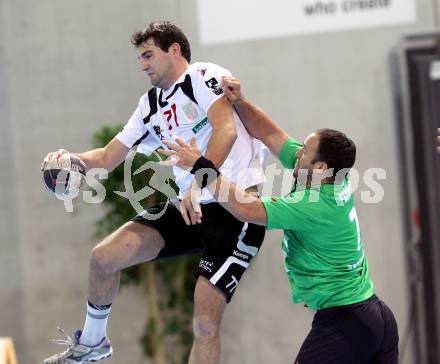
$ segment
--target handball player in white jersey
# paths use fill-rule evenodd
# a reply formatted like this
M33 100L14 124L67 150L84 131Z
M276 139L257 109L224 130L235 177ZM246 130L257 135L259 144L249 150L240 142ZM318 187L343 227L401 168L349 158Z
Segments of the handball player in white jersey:
M112 304L118 290L121 270L143 262L200 252L202 257L197 268L198 277L194 294L194 316L193 323L194 341L189 360L190 364L214 364L220 362L220 338L219 331L224 309L234 293L242 275L258 252L264 238L265 227L239 221L219 205L204 188L200 197L201 211L193 211L190 194L193 174L175 167L174 171L179 189L180 206L171 203L154 206L121 227L96 246L91 252L87 313L83 329L76 332L71 340L66 341L67 349L44 360L43 364L68 363L81 363L106 359L112 355L113 350L106 335L107 322ZM122 163L131 148L148 155L160 147L164 148L163 140L172 141L177 135L187 141L194 137L203 154L225 175L242 188L255 191L256 186L263 181L262 161L264 152L261 144L250 136L222 91L221 82L223 76L230 76L230 72L214 64L198 62L190 64L190 45L184 33L174 24L167 22L155 22L145 29L133 34L132 42L137 51L141 69L146 73L154 87L141 97L138 106L124 128L109 144L102 148L76 154L89 168L106 168L109 172Z

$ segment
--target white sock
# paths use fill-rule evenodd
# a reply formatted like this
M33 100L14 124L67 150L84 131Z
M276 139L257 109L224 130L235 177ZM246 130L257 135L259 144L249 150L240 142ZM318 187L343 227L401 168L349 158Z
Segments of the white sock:
M94 305L88 302L87 305L87 314L83 330L80 339L80 343L89 346L95 346L100 343L102 339L106 336L106 332L108 317L111 309L111 305L101 306Z

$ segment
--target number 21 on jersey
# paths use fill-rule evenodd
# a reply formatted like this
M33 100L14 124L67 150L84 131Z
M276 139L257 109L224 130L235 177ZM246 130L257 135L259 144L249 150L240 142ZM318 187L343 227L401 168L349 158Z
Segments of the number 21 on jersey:
M172 103L171 108L172 109L164 111L164 115L166 116L169 130L172 130L173 128L170 121L173 117L176 127L179 127L179 124L177 118L176 108L176 104Z

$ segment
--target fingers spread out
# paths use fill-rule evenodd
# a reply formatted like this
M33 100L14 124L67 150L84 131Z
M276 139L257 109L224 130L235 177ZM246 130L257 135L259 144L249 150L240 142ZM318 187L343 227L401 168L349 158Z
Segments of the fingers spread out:
M164 140L163 143L164 144L171 149L175 151L179 151L181 147L180 145L179 147L179 144L176 144L166 140ZM176 139L177 143L178 143L182 140L179 138L178 138ZM181 140L179 141L178 139L179 139Z
M176 137L175 140L180 147L182 147L186 146L186 144L184 140L180 137Z
M168 150L166 150L161 148L157 150L159 153L167 156L176 156L176 153L174 151Z
M177 164L179 160L179 158L174 151L161 149L158 149L158 152L169 157L168 159L159 161L159 164L165 166L173 166Z
M178 161L178 159L170 158L170 159L159 161L159 165L166 166L173 166L177 165Z

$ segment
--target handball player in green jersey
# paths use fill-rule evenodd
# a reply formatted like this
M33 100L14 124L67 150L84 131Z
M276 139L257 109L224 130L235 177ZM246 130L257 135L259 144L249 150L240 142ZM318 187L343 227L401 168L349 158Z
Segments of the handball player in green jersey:
M262 141L281 162L285 168L293 169L296 184L291 193L284 197L255 198L233 184L216 169L212 162L202 156L194 140L190 140L188 145L182 138L177 138L175 143L164 143L171 149L162 153L175 158L174 163L183 168L191 169L196 178L192 188L196 194L206 187L224 207L240 220L265 226L269 229L284 229L282 248L285 254L285 266L292 290L293 303L303 303L316 312L311 330L300 349L294 364L354 364L369 363L398 364L398 333L396 321L392 312L376 295L369 273L368 262L364 253L360 227L354 203L353 194L347 174L355 162L356 152L355 144L344 133L329 129L320 129L311 133L302 144L291 138L264 112L253 105L242 96L238 78L223 77L223 90L252 136ZM193 224L203 219L195 199L190 217Z

